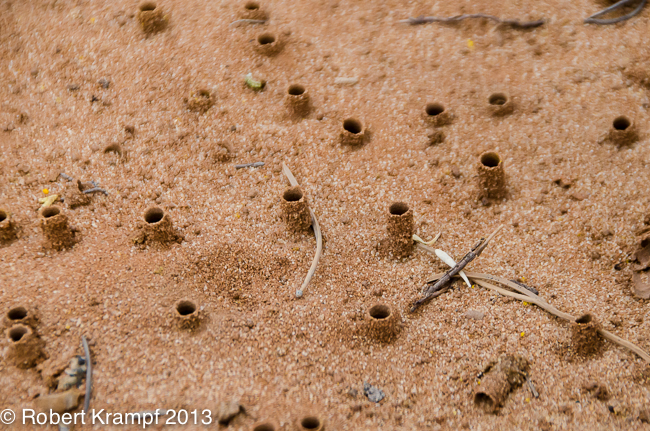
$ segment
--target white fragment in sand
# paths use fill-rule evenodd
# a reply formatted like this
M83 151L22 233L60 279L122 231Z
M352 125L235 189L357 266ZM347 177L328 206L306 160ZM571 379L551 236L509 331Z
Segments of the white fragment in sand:
M359 79L356 77L337 77L334 82L338 85L348 85L352 86L358 83Z
M456 263L454 259L445 252L439 249L435 249L435 253L437 257L438 257L446 264L452 268L456 266ZM463 279L466 282L467 286L471 288L471 284L470 284L469 280L463 271L462 270L458 273Z

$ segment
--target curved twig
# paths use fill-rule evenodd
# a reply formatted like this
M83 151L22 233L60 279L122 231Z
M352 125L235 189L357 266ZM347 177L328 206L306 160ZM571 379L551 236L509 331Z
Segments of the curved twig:
M491 20L515 29L526 29L535 28L541 26L546 22L542 19L534 21L523 22L518 20L506 19L501 19L495 16L479 13L477 14L466 14L449 17L435 17L431 16L427 17L422 16L418 17L409 17L408 19L399 21L401 23L405 23L411 25L416 25L439 22L442 23L451 23L458 22L465 19L480 18Z
M317 243L316 253L306 277L301 286L296 292L296 298L301 298L315 272L322 253L322 235L319 224L313 210L309 208L313 228ZM299 184L287 165L283 161L282 166L283 172L289 181L292 187L298 186Z
M86 383L83 414L87 414L89 410L90 399L92 390L92 366L89 347L86 337L82 335L82 343L85 355L86 367L87 368L86 375Z
M616 18L608 19L598 19L595 17L601 16L611 11L619 8L627 4L632 2L634 0L621 0L621 1L585 19L583 23L589 23L593 24L606 25L614 24L628 20L633 17L637 15L642 11L646 4L648 0L642 0L639 4L636 9L629 13L625 15Z

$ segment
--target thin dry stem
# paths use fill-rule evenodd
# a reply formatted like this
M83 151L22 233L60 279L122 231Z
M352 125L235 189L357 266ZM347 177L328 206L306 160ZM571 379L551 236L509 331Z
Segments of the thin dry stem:
M89 413L89 408L90 400L92 389L92 366L89 347L86 337L82 335L82 343L85 355L86 367L86 383L84 403L84 413Z
M296 297L300 298L310 282L315 272L322 253L322 235L319 224L313 210L309 209L312 222L312 226L316 237L317 245L316 252L310 268L305 279L302 284L299 290L296 291ZM292 187L298 186L299 184L295 177L285 163L283 161L282 166L283 172L289 181Z

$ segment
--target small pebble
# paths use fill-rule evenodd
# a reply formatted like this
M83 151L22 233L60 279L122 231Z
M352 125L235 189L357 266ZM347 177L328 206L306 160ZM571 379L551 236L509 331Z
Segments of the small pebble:
M470 319L478 320L482 320L484 318L485 314L482 312L475 310L468 310L465 314L466 317Z
M373 386L366 382L362 385L364 386L364 394L371 402L378 403L384 399L385 395L383 391L378 388Z

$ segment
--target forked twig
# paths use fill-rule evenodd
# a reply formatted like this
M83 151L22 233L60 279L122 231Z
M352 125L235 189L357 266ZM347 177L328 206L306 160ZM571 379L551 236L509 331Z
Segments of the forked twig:
M584 20L584 23L589 23L593 24L606 25L613 24L625 21L637 15L642 11L646 4L648 0L641 0L639 4L636 9L629 13L625 15L616 18L608 19L598 19L598 17L620 8L634 2L636 0L621 0L613 5L602 10L592 15Z
M401 23L405 23L411 25L416 25L439 22L442 23L453 23L461 21L465 19L480 18L491 20L503 25L508 26L514 29L526 29L535 28L541 26L546 22L542 19L534 21L523 22L518 20L506 19L501 19L495 16L479 13L477 14L466 14L449 17L435 17L431 16L427 17L423 16L417 17L409 17L408 19L399 21Z
M310 207L309 209L313 228L317 243L316 252L310 268L305 279L302 284L299 290L296 291L296 297L298 298L302 297L304 291L310 282L315 272L322 253L322 236L319 224L313 211ZM282 166L283 172L289 181L292 187L298 186L299 184L287 165L283 161Z
M410 311L413 312L421 305L434 297L433 294L440 290L448 284L454 276L458 274L468 264L482 253L487 246L489 242L503 227L501 224L488 238L481 238L477 244L452 268L448 271L436 282L425 290L424 297L415 302ZM421 243L417 243L418 247L421 247L428 251L433 251L435 254L435 250Z
M86 367L86 383L84 403L84 408L83 410L84 414L87 414L89 410L90 399L92 390L92 366L89 347L86 337L82 335L82 343L85 355Z

